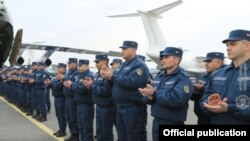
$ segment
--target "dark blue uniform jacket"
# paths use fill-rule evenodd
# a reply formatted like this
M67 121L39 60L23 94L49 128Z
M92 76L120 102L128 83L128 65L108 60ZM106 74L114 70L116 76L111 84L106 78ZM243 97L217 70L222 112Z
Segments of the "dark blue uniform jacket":
M146 65L141 59L136 56L132 59L123 63L120 68L120 69L115 72L112 77L113 85L113 96L114 100L117 105L134 106L142 106L143 103L144 105L143 96L139 93L138 88L141 87L145 87L147 83L149 76L148 71L149 73L149 71Z
M74 94L74 99L78 104L83 103L89 104L93 104L92 95L92 93L83 85L82 80L86 79L84 78L87 77L91 77L93 80L93 75L91 71L89 70L86 71L82 73L78 73L78 76L74 83L72 85L72 91L73 89L75 96Z
M183 122L186 120L188 107L188 102L193 92L193 86L191 80L190 80L188 75L182 68L178 67L172 74L168 75L167 75L165 71L164 75L161 80L159 86L158 84L157 90L155 94L155 99L153 100L151 108L152 116L157 119L162 119L166 120L170 122Z
M64 81L71 80L72 82L73 83L74 83L77 77L78 73L79 72L75 69L73 70L69 70L69 71L65 76ZM72 97L74 96L72 89L65 87L63 87L63 93L67 98L67 96Z
M114 102L112 96L112 84L108 81L102 78L100 74L100 72L99 71L94 79L94 83L92 84L91 88L93 95L93 100L95 104L103 106L109 106L114 105Z
M218 114L210 112L205 109L203 109L205 112L212 113L212 117L211 120L212 124L250 124L250 69L250 60L248 60L239 67L237 68L232 64L231 64L216 71L212 74L210 76L208 82L208 90L207 94L203 96L200 104L203 106L203 102L207 102L207 99L210 94L216 93L220 94L221 98L221 99L226 98L228 99L228 111L224 113L220 113Z
M52 89L52 95L55 97L64 97L63 92L63 82L64 81L58 80L55 78L53 78L51 82L51 85L50 85Z

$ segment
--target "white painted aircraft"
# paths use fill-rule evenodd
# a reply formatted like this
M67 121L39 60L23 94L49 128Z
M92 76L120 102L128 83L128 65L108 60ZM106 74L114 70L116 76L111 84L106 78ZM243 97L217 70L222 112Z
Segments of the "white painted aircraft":
M161 14L181 4L182 2L183 1L179 0L178 1L162 6L158 8L147 11L139 10L135 13L119 15L109 16L107 17L141 17L143 22L144 26L147 36L149 44L149 48L147 52L146 53L149 58L157 64L159 65L159 52L165 48L166 44L165 40L158 23L158 18L162 18ZM22 47L20 48L19 55L17 56L21 56L24 50L27 49L44 50L46 51L43 56L42 56L40 61L44 61L48 58L56 51L68 52L84 54L92 54L94 55L98 53L103 53L102 51L92 50L81 49L65 47L57 46L44 45L30 44L22 44ZM184 53L182 61L180 65L188 71L191 76L195 75L196 76L201 73L205 71L204 65L203 65L202 61L205 57L189 56L185 55L185 53ZM110 56L122 57L120 52L114 51L107 51L107 52Z
M109 17L115 17L113 18L120 17L141 17L142 19L149 43L149 47L147 52L146 53L149 58L159 65L160 64L159 59L159 51L164 50L167 44L162 33L157 20L160 18L162 18L161 15L163 13L183 3L181 0L178 0L178 1L159 7L148 11L138 10L137 9L137 13L124 14L120 15L116 15L108 16ZM187 70L190 74L197 75L205 71L205 68L203 63L202 62L204 58L205 57L199 56L189 56L185 55L185 51L180 65Z

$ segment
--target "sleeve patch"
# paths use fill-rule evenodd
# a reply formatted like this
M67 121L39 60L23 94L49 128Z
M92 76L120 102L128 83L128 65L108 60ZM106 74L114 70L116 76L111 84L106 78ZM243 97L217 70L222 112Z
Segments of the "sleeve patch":
M143 73L142 69L138 68L136 71L137 75L141 76Z
M185 85L183 88L184 91L187 95L190 91L190 89L188 85Z

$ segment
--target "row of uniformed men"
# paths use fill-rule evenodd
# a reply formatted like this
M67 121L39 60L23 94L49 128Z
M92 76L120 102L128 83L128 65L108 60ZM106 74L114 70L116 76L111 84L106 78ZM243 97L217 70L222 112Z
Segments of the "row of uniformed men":
M68 66L69 72L65 75L61 75L60 71L55 79L45 81L45 85L51 85L54 94L57 93L65 96L66 118L70 130L71 136L67 140L79 140L79 135L82 140L93 140L93 123L94 111L93 102L97 105L96 112L97 140L113 140L112 127L115 118L118 135L118 140L125 141L136 141L145 139L144 132L146 120L145 102L151 105L151 113L154 118L152 131L154 141L159 140L159 125L164 124L174 124L183 125L187 117L188 101L194 93L201 94L201 98L198 102L202 112L211 116L209 123L216 124L250 124L249 118L250 114L249 104L250 90L248 86L249 81L248 77L249 73L250 47L250 32L245 30L235 30L229 33L229 38L223 41L227 46L228 57L232 60L232 64L210 72L207 62L211 62L215 59L222 60L219 53L208 53L205 61L209 76L205 81L206 85L200 81L194 85L192 83L184 69L178 66L182 58L183 50L173 47L167 47L160 54L162 69L152 81L151 85L148 84L150 75L147 67L143 61L136 55L138 44L133 41L124 41L121 47L122 51L122 55L125 61L116 71L112 71L108 66L108 58L106 54L100 54L96 55L96 66L99 70L95 77L89 70L87 60L79 61L79 72L76 71L77 59L73 58L69 59ZM61 121L57 113L59 126L65 133L66 124ZM200 83L204 86L199 87ZM60 105L60 102L54 102ZM59 134L61 129L55 135ZM114 119L114 112L116 115Z
M43 61L38 63L34 62L32 64L32 71L30 66L26 65L26 66L17 67L13 68L8 68L8 67L1 70L1 80L0 87L1 93L5 96L8 101L14 104L29 116L33 114L33 119L34 118L41 122L46 121L47 119L47 114L50 110L51 104L50 106L49 91L49 87L47 87L43 84L43 80L44 80L50 77L48 72L44 70L44 65ZM35 68L33 67L38 65L40 67L33 69ZM35 111L36 114L34 116L33 113Z
M93 136L93 104L91 92L86 92L80 83L85 78L90 77L93 81L94 75L88 68L89 60L81 60L77 63L77 58L69 58L68 66L70 71L65 75L66 69L66 65L62 63L58 64L57 74L55 78L51 78L45 68L44 62L32 62L32 71L29 65L12 68L8 67L1 69L1 81L0 86L1 94L10 102L17 105L21 110L41 122L47 121L46 107L45 103L46 97L49 97L49 88L52 88L52 93L55 98L55 105L56 115L58 119L59 127L59 131L54 133L57 137L66 136L66 119L67 119L71 134L70 138L65 140L79 140L79 130L81 133L81 139L85 138L90 141ZM114 122L114 104L111 98L111 89L104 88L107 92L100 90L100 94L102 91L104 96L108 98L108 101L104 100L98 100L104 108L101 109L102 112L107 112L104 120L109 121L106 126L112 127L108 131L102 130L109 134L104 134L107 139L112 141L113 135L112 129ZM106 54L99 54L95 61L99 66L103 65L102 59L108 62L108 58ZM122 59L114 59L111 64L113 68L117 68L122 63ZM83 125L87 126L86 136L83 135L82 127ZM77 94L81 94L86 93L86 96L83 97ZM74 85L74 93L70 90ZM82 121L76 121L77 117ZM104 136L98 139L103 140ZM49 105L47 110L51 110ZM87 106L82 105L86 102ZM107 111L104 110L107 105ZM35 109L35 115L32 114ZM99 58L100 63L97 62ZM78 64L78 71L76 65ZM96 109L99 109L98 105Z
M74 58L69 58L68 63L68 71L65 75L66 64L60 63L58 65L57 73L55 79L50 80L48 79L44 81L45 85L50 85L52 89L52 93L55 98L55 102L56 114L58 120L59 130L53 134L58 137L66 135L66 121L70 131L71 136L64 141L74 141L79 140L80 135L80 140L84 140L89 141L93 140L93 131L94 109L94 104L96 104L96 140L101 141L110 141L114 140L113 127L115 124L118 131L124 128L123 121L120 121L124 118L117 118L116 113L116 108L120 107L115 101L112 94L114 91L113 87L115 83L110 80L105 79L102 75L102 70L108 70L113 73L118 73L122 60L120 59L114 59L110 65L113 67L111 69L108 67L109 59L107 54L103 53L101 54L97 54L94 61L98 70L97 74L93 74L89 69L89 60L80 59ZM137 125L141 126L140 130L144 135L144 140L146 140L146 123L147 113L146 105L141 99L140 103L137 103L137 99L133 104L140 106L141 110L143 107L143 124L139 123L136 123ZM128 41L124 41L123 47L127 44L135 46L135 42ZM136 74L142 75L143 71L139 68ZM118 137L121 141L121 138L127 140L126 137ZM138 60L142 63L144 58ZM137 95L138 99L142 97L141 95ZM121 106L126 106L126 104L121 104ZM135 123L130 123L131 127ZM142 115L141 112L136 114ZM139 55L135 58L139 59ZM116 91L115 93L121 93ZM136 111L133 111L133 115ZM147 71L147 76L149 74ZM132 86L134 84L129 84ZM131 100L133 99L131 96Z
M206 65L207 73L199 77L194 85L194 94L191 99L195 101L195 107L194 111L198 118L198 124L238 124L236 125L245 124L250 124L250 76L250 37L250 31L246 30L238 29L230 32L229 37L222 41L227 47L227 54L229 59L233 61L228 65L223 64L224 57L224 53L214 52L207 54Z
M159 141L159 125L164 124L183 124L186 119L188 106L188 102L190 98L195 101L195 107L194 111L198 118L198 124L225 124L230 125L234 124L239 125L243 124L248 125L250 124L250 68L250 31L246 30L239 29L230 31L228 38L222 41L222 43L226 44L228 57L233 62L228 65L223 65L224 54L219 52L212 52L208 53L206 59L204 60L207 73L200 76L193 85L187 76L184 70L179 67L182 56L182 51L176 48L169 47L164 50L161 55L161 63L163 71L160 71L153 81L154 86L148 85L144 88L138 88L142 95L146 96L146 100L148 104L151 104L151 111L154 118L152 131L153 133L153 141Z

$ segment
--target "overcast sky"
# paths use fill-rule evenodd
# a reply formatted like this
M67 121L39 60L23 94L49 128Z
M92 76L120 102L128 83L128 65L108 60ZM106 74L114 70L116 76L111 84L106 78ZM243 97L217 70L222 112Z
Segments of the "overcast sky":
M106 51L111 50L121 51L118 47L122 44L123 40L136 40L139 44L138 53L144 53L148 48L148 43L142 22L140 18L111 18L105 17L109 15L133 13L137 10L150 10L175 1L176 0L5 0L5 4L9 11L15 30L20 28L24 29L23 42L27 43L43 41L47 41L44 44L77 48ZM165 18L159 20L159 23L168 45L181 47L185 49L189 49L191 54L205 54L210 51L221 51L225 53L226 47L220 42L227 37L229 32L234 29L246 29L250 30L250 0L183 0L184 3L161 15ZM57 53L50 58L57 63L61 61L65 63L68 57L76 56L80 58L86 58L86 56L79 56L75 54ZM40 54L38 52L28 53L28 56L36 56Z

